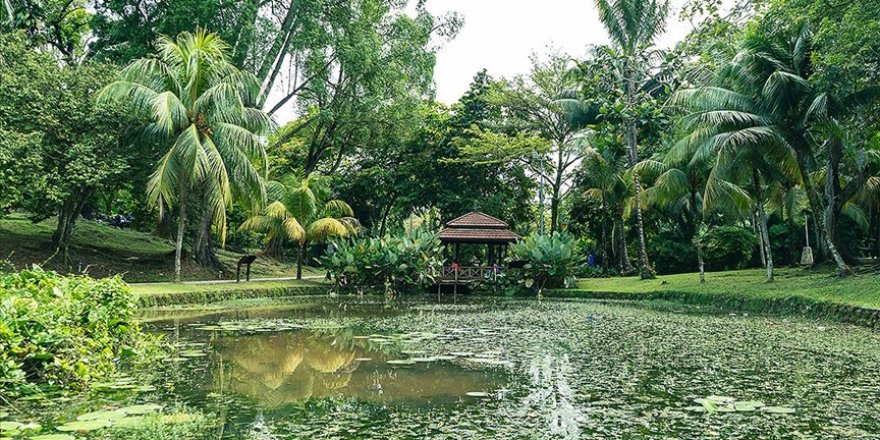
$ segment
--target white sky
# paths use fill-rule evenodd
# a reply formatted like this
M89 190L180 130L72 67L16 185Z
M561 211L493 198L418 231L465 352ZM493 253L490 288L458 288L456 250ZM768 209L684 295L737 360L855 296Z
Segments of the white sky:
M438 100L447 103L454 103L466 91L475 74L484 67L492 77L508 77L529 72L529 56L534 52L547 54L549 47L574 56L586 55L588 46L607 43L606 33L599 20L594 0L429 0L427 4L428 10L437 15L455 10L464 16L464 27L453 41L447 42L438 54L435 76ZM689 23L679 21L678 14L685 0L671 0L671 16L667 25L667 31L658 42L659 47L670 47L687 35L691 28Z
M594 0L428 0L427 5L429 11L437 16L456 11L464 17L464 26L454 40L444 42L438 54L435 72L437 99L448 104L456 102L467 89L476 73L485 67L494 78L507 77L528 73L530 66L529 56L533 53L544 54L552 49L577 57L586 55L589 46L607 43L606 33L599 20ZM686 0L671 0L670 15L666 32L658 41L659 47L670 47L687 35L691 28L691 24L679 22L678 13ZM274 115L281 126L296 117L294 105L289 103ZM269 103L274 104L285 86L278 83L269 98Z

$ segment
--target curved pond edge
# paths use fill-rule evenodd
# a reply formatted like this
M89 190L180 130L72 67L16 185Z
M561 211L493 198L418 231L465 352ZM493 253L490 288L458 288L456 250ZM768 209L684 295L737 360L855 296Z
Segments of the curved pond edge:
M778 296L756 296L747 294L679 291L674 289L648 292L620 292L579 289L551 289L545 291L544 297L555 298L642 301L662 300L687 305L705 305L732 312L821 319L880 329L880 310L812 298L800 295ZM329 285L314 284L273 287L233 288L137 295L137 307L143 309L214 304L224 302L262 299L275 300L294 297L328 295L333 288Z
M742 295L727 293L706 293L671 290L648 292L616 292L579 289L553 289L545 291L544 296L548 298L561 298L642 301L660 300L689 305L706 305L732 312L745 312L759 314L781 316L793 316L842 322L876 329L880 329L880 310L861 307L827 301L823 301L799 295L776 297L765 297Z
M246 289L217 289L197 291L160 293L137 295L136 301L139 308L151 308L184 305L206 304L238 300L255 299L273 299L300 296L320 295L329 294L331 286L327 285L293 285L295 286L274 287L268 288L256 286Z

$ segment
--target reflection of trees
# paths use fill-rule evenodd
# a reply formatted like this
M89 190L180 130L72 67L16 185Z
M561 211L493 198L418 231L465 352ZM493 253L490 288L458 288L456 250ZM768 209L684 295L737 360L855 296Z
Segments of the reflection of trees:
M357 367L356 359L360 350L355 344L351 335L344 332L336 334L325 331L319 334L312 334L305 332L244 336L227 339L221 343L220 352L230 365L228 374L229 384L236 392L254 399L260 404L269 407L278 407L290 404L302 403L312 397L323 397L346 387L351 379L351 374Z
M448 363L427 365L421 364L403 368L387 365L385 361L401 357L382 352L380 346L363 339L355 339L350 332L323 330L319 332L294 332L252 335L224 338L218 343L222 362L215 372L218 383L225 383L235 392L255 400L259 406L269 409L302 404L312 398L342 396L371 401L421 401L439 399L455 400L472 391L490 391L501 386L496 384L504 376L497 371L465 369ZM372 358L368 364L360 365L357 358Z

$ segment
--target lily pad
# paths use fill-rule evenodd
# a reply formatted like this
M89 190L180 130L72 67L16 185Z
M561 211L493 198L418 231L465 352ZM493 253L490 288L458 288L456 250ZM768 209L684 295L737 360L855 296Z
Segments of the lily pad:
M126 415L140 415L152 413L157 412L162 409L162 406L154 404L145 404L143 405L137 405L121 408L117 411Z
M731 397L725 396L709 395L711 396L706 397L705 399L711 402L713 402L719 404L729 404L733 403L737 400L736 399Z
M112 421L120 419L126 416L126 414L118 411L110 410L102 410L83 414L77 417L76 420L81 421L103 420Z
M25 424L19 422L9 421L0 422L0 432L7 432L18 431L24 428Z
M112 426L113 422L106 420L92 420L88 421L79 421L67 423L56 427L57 431L68 432L89 432L95 430L106 428Z
M30 440L75 440L74 436L67 434L44 434L42 435L38 435L29 437Z

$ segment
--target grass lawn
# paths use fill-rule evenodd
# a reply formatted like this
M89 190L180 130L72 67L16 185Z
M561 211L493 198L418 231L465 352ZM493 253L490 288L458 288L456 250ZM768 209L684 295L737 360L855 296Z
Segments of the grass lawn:
M701 286L698 274L687 274L660 276L656 279L643 281L636 277L630 278L603 278L578 280L578 289L584 292L609 293L620 293L622 298L638 299L639 294L666 292L693 293L742 297L758 299L777 299L800 297L811 300L880 310L880 276L876 273L862 273L842 279L832 275L832 270L777 269L775 282L766 282L766 272L762 270L751 270L711 273L707 273L707 283Z
M119 274L128 282L160 282L173 280L173 266L174 248L171 241L146 233L129 229L119 229L102 223L80 219L71 246L72 265L68 267L56 259L49 260L52 256L51 238L55 225L54 218L35 224L20 214L13 214L0 220L0 259L8 259L18 268L24 268L36 264L61 273L81 273L85 271L93 277L105 277ZM252 266L251 278L274 278L295 276L296 269L293 261L280 262L274 259L258 258ZM183 261L182 278L188 281L217 279L218 275L191 261ZM218 257L228 270L234 271L238 260L243 255L229 250L218 250ZM322 276L324 272L310 268L304 268L304 276Z

